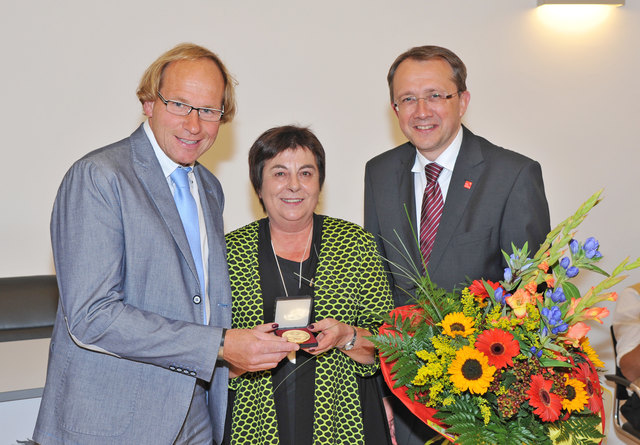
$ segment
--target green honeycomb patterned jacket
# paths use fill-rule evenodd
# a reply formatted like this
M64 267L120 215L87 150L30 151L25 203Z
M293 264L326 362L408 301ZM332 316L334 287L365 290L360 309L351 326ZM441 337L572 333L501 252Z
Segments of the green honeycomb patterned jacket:
M356 224L325 216L322 228L321 243L314 283L314 307L317 320L330 317L342 322L375 332L380 325L371 314L388 313L393 307L390 289L372 236ZM369 365L358 363L336 348L317 357L314 394L313 441L314 445L341 444L364 444L364 437L358 387L356 376L371 376L379 369L379 362ZM270 370L245 374L230 381L230 388L236 391L232 420L232 444L277 445L279 441L271 375ZM226 235L228 260L233 300L233 328L251 328L263 322L263 306L258 268L258 220Z

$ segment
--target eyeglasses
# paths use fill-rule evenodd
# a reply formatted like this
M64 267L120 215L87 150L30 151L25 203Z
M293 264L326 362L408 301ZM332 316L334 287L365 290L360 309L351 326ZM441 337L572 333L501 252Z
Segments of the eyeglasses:
M395 109L398 111L412 111L416 109L419 101L422 100L431 105L436 106L444 104L448 100L459 94L461 92L449 93L451 94L440 92L433 92L424 97L406 96L401 97L394 105Z
M160 99L165 105L168 112L175 115L186 116L190 114L192 110L196 110L200 119L204 121L213 122L219 121L224 114L224 105L223 109L219 109L202 107L195 107L188 104L177 101L165 99L158 90L157 94Z

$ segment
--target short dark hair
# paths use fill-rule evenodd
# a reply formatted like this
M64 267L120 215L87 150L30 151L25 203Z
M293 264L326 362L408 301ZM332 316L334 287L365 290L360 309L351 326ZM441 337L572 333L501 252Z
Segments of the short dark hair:
M323 147L319 140L309 128L290 125L271 128L260 135L256 140L250 149L248 158L250 179L256 193L259 196L263 181L263 171L265 162L275 157L282 152L288 149L305 148L311 151L315 158L318 170L319 178L319 185L321 190L325 179L325 152ZM261 198L260 200L263 210L266 210Z
M447 62L451 67L453 72L453 76L452 80L456 85L458 92L463 92L467 90L466 83L467 71L465 65L457 55L448 49L442 47L429 45L412 48L406 51L396 58L389 70L387 77L389 87L391 102L394 103L393 90L393 81L395 73L399 65L404 61L408 59L420 61L426 61L438 58Z

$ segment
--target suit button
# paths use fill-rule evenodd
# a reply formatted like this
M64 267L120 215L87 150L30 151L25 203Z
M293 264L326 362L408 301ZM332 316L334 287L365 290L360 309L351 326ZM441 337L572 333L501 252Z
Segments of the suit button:
M193 302L196 304L200 304L201 300L201 297L199 295L195 295L193 298Z
M190 373L191 376L196 376L196 372L192 371Z
M185 370L187 369L183 370L183 374L189 375L187 374L189 374L189 370Z
M176 369L175 366L170 366L169 369L173 371L177 370Z

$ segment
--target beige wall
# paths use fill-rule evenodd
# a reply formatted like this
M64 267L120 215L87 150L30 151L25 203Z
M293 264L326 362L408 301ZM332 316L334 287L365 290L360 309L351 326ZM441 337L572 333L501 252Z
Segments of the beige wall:
M468 65L471 102L465 122L475 133L541 161L553 223L561 221L595 190L605 187L605 200L584 223L578 237L598 236L606 258L602 264L609 270L624 256L640 253L638 192L640 159L636 135L640 120L640 4L630 0L588 31L557 31L541 18L535 0L377 0L275 1L157 0L90 2L82 0L5 2L0 9L1 82L3 86L0 116L4 166L0 181L0 277L53 273L48 227L51 206L60 180L72 162L88 151L129 135L142 118L134 90L145 67L161 52L181 41L194 41L217 51L238 79L239 114L234 122L224 127L214 148L202 160L218 175L226 191L225 225L228 231L262 216L247 179L246 154L255 137L271 126L292 123L310 125L328 150L327 180L320 207L324 213L362 223L363 172L365 160L403 141L389 107L385 75L395 56L411 46L430 43L446 46L458 53ZM607 325L597 328L593 342L608 360ZM634 272L629 282L640 282L640 273Z

